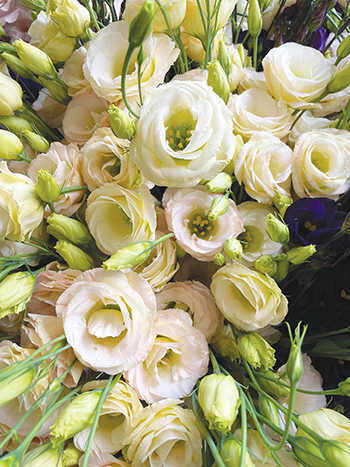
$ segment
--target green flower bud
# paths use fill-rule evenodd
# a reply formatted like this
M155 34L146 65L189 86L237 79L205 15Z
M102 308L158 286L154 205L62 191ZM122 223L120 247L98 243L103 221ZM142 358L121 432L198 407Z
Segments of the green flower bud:
M347 87L349 86L350 82L350 63L345 65L340 69L338 70L331 76L330 82L327 84L326 91L329 95L330 94L342 91L343 90Z
M10 43L4 42L0 42L0 53L7 52L11 53L15 53L15 49Z
M49 172L45 170L39 170L37 179L36 190L39 197L46 203L51 203L55 202L60 195L60 188L57 182Z
M205 184L206 191L212 193L225 193L231 186L233 182L233 177L227 173L223 172L221 172L215 177L209 181Z
M223 99L226 105L230 95L230 88L228 80L224 70L218 60L216 60L211 62L207 64L208 76L207 82L209 86L211 86L216 94Z
M54 447L52 446L51 442L47 442L30 451L25 455L21 465L21 467L63 467L62 457L61 452L61 445Z
M273 202L275 206L280 212L280 214L283 209L283 214L287 208L293 203L293 199L291 197L279 194L276 194L273 199Z
M207 216L209 220L215 220L219 217L227 212L229 208L230 204L230 202L226 196L219 196L215 198L214 199L211 204L210 210Z
M323 456L317 443L307 438L296 436L298 437L291 438L290 440L292 447L293 453L309 467L330 467Z
M66 467L74 466L77 465L80 458L83 454L83 452L79 450L75 447L73 443L70 443L63 452L63 465Z
M220 449L220 455L226 467L241 467L241 460L242 446L241 442L232 436L230 436L225 438L221 444ZM252 461L248 449L246 449L245 456L245 461L242 467L253 467L256 465Z
M12 116L13 112L19 109L23 106L22 98L23 92L21 86L14 80L10 77L0 72L0 115L5 116Z
M298 325L295 331L295 337L292 342L288 359L286 365L286 374L290 382L296 384L301 378L303 374L303 363L301 349L303 335L300 339L300 326Z
M248 30L251 36L255 38L256 37L260 35L262 28L262 17L258 0L250 0L249 4L248 21Z
M235 382L232 376L227 376L223 374L211 374L203 378L199 384L198 399L200 405L209 424L209 429L218 431L225 434L229 431L237 416L239 407L241 402L238 390Z
M47 54L36 47L26 42L21 39L14 41L12 45L14 46L18 55L24 64L35 74L40 76L49 78L54 79L57 77L57 72L51 60Z
M269 255L261 255L260 257L255 260L255 269L260 272L264 274L267 274L271 276L274 276L277 272L278 267L277 262L275 258Z
M109 108L108 112L110 119L110 125L113 132L115 136L119 138L131 140L136 131L134 123L131 117L130 117L123 111L114 105L112 104Z
M288 228L286 224L279 220L272 214L268 214L266 217L266 222L268 234L272 241L274 241L278 243L285 244L289 242L289 232Z
M24 130L28 130L32 131L32 127L28 121L21 117L13 116L2 116L4 117L0 117L0 123L1 123L8 128L7 129L14 133L18 136L21 136Z
M20 370L14 373L7 378L0 381L0 407L1 407L19 396L24 393L31 384L36 373L36 368L30 368L32 369ZM9 366L1 370L1 375L3 376L13 368Z
M0 462L0 467L20 467L21 459L17 457L16 452L11 452L5 455L6 456L1 457Z
M215 265L221 266L225 264L225 258L223 254L222 253L218 253L214 256L214 260L213 260Z
M21 0L22 3L29 9L36 12L45 11L47 5L45 0Z
M35 276L27 272L19 272L8 275L0 284L0 295L1 299L0 304L0 318L16 313L17 314L24 310L28 301L30 300L35 281Z
M265 339L258 334L253 332L243 333L238 337L237 347L241 357L245 359L253 368L257 369L261 369L263 371L270 369L275 365L276 361L275 356L274 358L275 351L268 343Z
M53 213L47 220L48 225L46 229L48 233L56 238L56 239L69 242L78 245L85 245L90 244L94 242L93 238L85 225L77 220L68 217L60 214Z
M260 410L262 414L263 415L278 428L280 428L280 424L279 413L277 408L275 404L273 404L270 400L265 397L261 395L260 394L258 401Z
M215 352L224 357L226 357L230 360L233 361L239 358L240 356L235 338L234 337L231 326L228 324L224 324L219 336L215 343L211 344L212 347Z
M281 379L282 382L284 382L278 375L277 373L271 370L267 370L262 373L275 379L275 381L272 381L261 376L257 373L255 376L261 388L267 393L280 399L284 398L288 398L290 393L289 388L281 385L277 382Z
M349 467L350 463L350 446L344 443L337 441L326 440L320 443L321 447L321 451L327 462L330 467Z
M228 77L231 71L232 65L232 61L231 57L228 52L227 46L225 44L223 40L220 40L219 43L218 56L218 60L222 67L227 77Z
M82 250L76 246L72 244L65 241L58 241L54 247L58 253L66 262L70 268L79 270L83 271L94 268L94 264L93 260L90 255L89 255Z
M44 87L46 87L50 93L54 100L55 100L61 104L66 105L70 102L71 98L68 94L67 91L66 87L64 86L59 82L48 78L42 77L40 77L40 80Z
M21 156L23 153L23 145L19 138L13 133L6 130L0 129L0 158L7 160L12 160L16 161L23 160Z
M90 15L87 9L76 0L49 0L47 4L46 13L59 27L63 33L70 37L85 37L86 30L90 24Z
M300 264L304 262L317 251L315 245L307 245L309 246L293 248L286 253L288 261L293 264Z
M226 255L231 259L235 261L238 261L242 259L243 252L243 248L241 242L238 240L234 238L225 241L223 245L223 250Z
M20 58L13 54L4 52L5 53L2 53L1 57L6 63L14 72L20 76L25 79L31 79L33 78L33 74L28 67L24 64Z
M280 282L284 280L288 273L289 267L289 263L287 259L287 255L285 254L281 254L276 258L277 262L277 271L273 276L273 277L276 282ZM286 258L282 260L279 260L280 256L281 257L283 256Z
M117 270L121 269L130 268L136 266L148 258L152 250L152 242L147 241L143 242L137 242L126 246L122 248L112 255L108 260L103 263L103 267L107 270Z
M45 138L34 132L29 130L24 130L23 132L23 136L27 139L28 143L32 149L41 153L46 153L50 147L50 144Z
M348 34L341 42L338 47L336 53L338 60L339 61L348 56L350 52L350 37Z
M350 396L350 378L349 376L346 380L339 383L338 387L342 395L345 395Z
M243 67L247 66L246 65L246 59L244 47L240 42L237 49L240 56L241 62Z
M96 409L103 391L87 391L74 398L72 402L63 410L55 421L51 428L51 441L54 447L58 446L63 442L79 433L93 424Z
M155 2L147 0L143 4L141 9L139 12L132 20L129 27L129 35L128 39L130 45L136 48L141 46L151 33L152 29L152 22L155 15Z

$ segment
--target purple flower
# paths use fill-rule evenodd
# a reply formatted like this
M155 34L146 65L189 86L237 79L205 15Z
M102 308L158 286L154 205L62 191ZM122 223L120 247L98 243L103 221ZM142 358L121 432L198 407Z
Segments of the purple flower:
M320 26L312 35L309 44L312 47L318 50L323 53L325 48L328 36L327 32L326 32L325 28L321 27Z

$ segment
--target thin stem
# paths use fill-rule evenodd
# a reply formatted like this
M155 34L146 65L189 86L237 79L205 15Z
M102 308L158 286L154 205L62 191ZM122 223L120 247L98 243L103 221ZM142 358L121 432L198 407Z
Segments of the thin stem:
M24 101L23 103L23 108L22 108L17 111L22 114L27 115L35 121L41 126L43 127L49 136L53 141L59 141L64 137L57 131L52 129L39 117L37 115Z
M129 46L125 57L122 71L121 84L122 95L124 103L126 107L132 115L136 117L136 118L140 118L140 116L134 112L129 103L127 98L126 91L126 80L127 72L132 56L134 52L135 48L133 45L129 44Z
M206 0L207 20L207 32L206 36L205 59L204 68L207 69L207 66L210 61L212 61L212 39L211 34L212 36L211 25L211 19L210 4L210 0Z
M81 186L79 186L65 187L61 188L60 195L76 191L79 191L88 190L88 187L85 185Z
M258 42L258 36L255 36L253 39L253 66L257 71L257 60Z
M241 446L241 455L239 467L245 467L246 454L247 440L247 419L246 406L246 402L245 397L241 397L241 429L242 433ZM242 392L244 391L239 387L238 386L239 391Z
M215 357L215 356L210 348L209 349L210 360L213 368L214 373L219 374L221 374L221 371L218 363Z
M100 29L100 27L98 23L93 10L90 4L90 1L88 0L82 0L88 11L90 15L91 20L93 23L97 31L101 30Z

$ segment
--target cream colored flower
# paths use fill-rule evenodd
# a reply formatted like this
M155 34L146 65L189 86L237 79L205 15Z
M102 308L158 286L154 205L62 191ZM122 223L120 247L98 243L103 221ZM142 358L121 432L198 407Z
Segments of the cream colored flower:
M43 120L46 123L53 128L57 128L61 126L63 119L67 106L59 103L53 99L48 90L44 88L45 89L40 90L37 100L33 103L32 107L38 114Z
M320 118L314 117L310 111L306 111L296 123L288 136L288 142L289 146L293 149L296 141L301 134L306 133L312 130L329 128L332 123L332 121L326 118Z
M191 256L186 254L184 257L179 259L180 268L174 277L174 281L178 281L180 282L190 280L195 280L201 282L209 288L213 275L219 268L219 266L215 265L214 262L202 262L197 260Z
M156 302L154 294L148 282L135 273L124 274L119 271L106 271L102 269L94 269L85 272L58 298L56 309L58 316L62 316L65 334L77 357L83 364L96 371L103 371L110 375L129 370L145 359L153 344L155 335L152 330L152 324L156 314Z
M166 285L164 289L156 295L158 309L163 310L170 308L177 308L182 309L189 314L193 322L194 327L203 333L209 343L213 342L213 337L219 330L223 323L223 316L218 309L216 305L215 300L209 289L203 284L197 281L187 281L183 282L172 282Z
M181 29L180 34L188 57L198 63L204 63L205 59L205 51L202 44L200 40L194 36L188 33L182 28ZM216 60L219 46L219 41L223 39L224 35L223 29L215 35L213 44L213 48L212 52L213 56L213 60Z
M88 50L83 68L85 76L98 96L105 98L108 102L114 102L122 100L121 85L121 77L124 60L129 43L128 38L129 25L126 21L112 22L96 34L93 39ZM142 68L141 88L144 93L162 83L165 75L178 56L179 51L169 37L164 34L149 37L143 44L145 58ZM138 52L136 50L130 64L126 81L126 94L129 99L138 99L137 56ZM118 43L118 47L113 46Z
M219 173L231 160L235 152L235 138L232 132L232 125L231 114L220 97L206 84L200 81L186 81L174 80L148 93L141 109L141 115L137 125L137 130L130 147L130 157L139 168L146 179L160 186L186 187L195 186L203 178L209 180Z
M326 408L319 409L299 415L299 420L316 433L323 437L324 439L333 440L350 445L350 423L349 419L340 413L334 410ZM311 439L309 435L305 431L300 428L298 428L296 435Z
M269 94L269 90L266 81L265 77L264 72L257 72L254 68L250 67L245 67L243 70L243 76L238 87L238 93L240 94L249 89L253 88L257 88L261 89Z
M68 94L71 96L87 93L91 93L92 89L90 84L84 75L83 69L83 65L86 57L87 52L90 42L87 42L82 46L75 50L69 59L65 62L63 70L60 77L68 86Z
M129 435L131 430L132 417L142 410L142 406L137 396L132 388L123 381L119 381L109 393L107 398L103 405L99 419L98 427L95 433L92 449L99 450L113 454L117 452L122 448L125 437ZM85 451L91 428L86 428L74 437L74 444L80 451ZM93 381L84 385L83 391L92 390L106 386L106 380L101 381Z
M150 403L169 398L170 396L182 398L190 394L198 379L206 374L208 369L209 353L208 346L204 335L192 326L192 321L189 315L180 309L169 309L162 311L158 311L157 316L153 324L156 336L153 346L145 360L135 367L124 373L124 377L134 389L140 398Z
M92 449L89 454L89 459L86 467L130 467L131 464L122 460L122 458L117 458L110 454L104 451ZM82 456L79 461L79 467L82 463L84 455Z
M331 128L327 129L313 130L303 134L298 138L295 144L293 156L293 163L292 180L294 189L297 195L301 198L307 196L313 197L324 196L337 199L338 195L343 193L350 187L350 135L348 131Z
M292 152L290 148L278 138L267 132L256 132L251 138L241 149L235 162L235 175L239 183L244 185L244 187L249 196L261 203L272 204L274 196L278 194L286 196L290 196L290 191L292 167Z
M282 139L288 134L292 121L292 111L286 105L280 104L262 89L256 88L251 88L238 95L232 95L228 103L228 108L233 112L233 125L235 134L240 134L245 142L249 140L255 132L268 132L272 135Z
M133 418L133 432L124 440L127 459L136 467L148 467L152 459L157 459L157 463L163 467L199 467L202 465L201 452L201 436L196 424L196 420L192 411L182 408L177 405L180 401L172 399L168 399L153 404L145 408Z
M215 220L211 220L207 218L207 214L214 199L222 195L207 193L202 185L195 188L169 189L164 194L163 202L167 223L170 230L174 232L177 242L185 251L201 261L212 261L215 255L221 251L224 242L229 238L237 237L243 231L243 222L241 217L234 202L230 200L228 209L226 213L220 216Z
M141 176L135 164L130 161L128 151L129 141L120 139L115 136L110 128L107 127L96 130L91 138L86 142L81 151L83 159L82 172L84 180L91 192L107 183L116 182L120 185L126 188L136 188L141 182Z
M235 263L223 267L217 271L212 280L211 289L216 301L218 307L227 320L231 322L238 328L244 331L255 331L264 327L269 324L276 325L282 322L288 311L288 304L287 300L274 280L268 276L246 267L239 263Z
M154 204L148 188L143 184L139 190L129 190L120 186L115 182L105 185L93 191L87 201L86 219L89 229L101 251L107 254L111 255L124 246L139 241L154 240L155 236L156 218Z
M293 108L300 109L304 108L317 107L317 104L311 104L312 100L320 96L324 91L332 75L336 70L334 66L316 49L291 42L288 42L276 48L272 48L265 57L262 63L267 84L271 94L277 101L281 101Z
M1 72L0 73L0 116L12 116L13 112L21 108L23 104L22 99L22 94L23 92L21 87L15 80Z

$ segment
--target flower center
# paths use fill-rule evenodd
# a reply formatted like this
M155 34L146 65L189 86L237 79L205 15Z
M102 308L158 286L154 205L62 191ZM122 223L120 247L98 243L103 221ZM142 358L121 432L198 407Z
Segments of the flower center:
M186 148L190 140L192 133L195 128L196 124L189 112L183 111L173 116L168 123L166 131L166 138L170 146L174 151L178 151L182 150Z
M237 237L238 240L243 243L244 253L252 253L259 249L263 240L263 235L257 227L246 225L248 226L244 226L245 230L245 232L244 232Z
M87 328L90 335L94 336L100 339L121 337L126 330L123 316L118 305L110 305L105 307L98 309L92 313L88 320L87 324Z
M316 230L317 228L317 226L312 224L311 223L310 221L307 221L304 223L304 227L310 231L312 232Z
M197 212L193 214L188 223L188 228L192 236L194 234L199 238L207 240L212 236L215 235L215 230L216 225L215 221L209 220L203 210L201 212Z
M316 151L312 153L311 161L316 168L322 172L325 173L329 170L329 165L327 157L326 157L322 154Z

